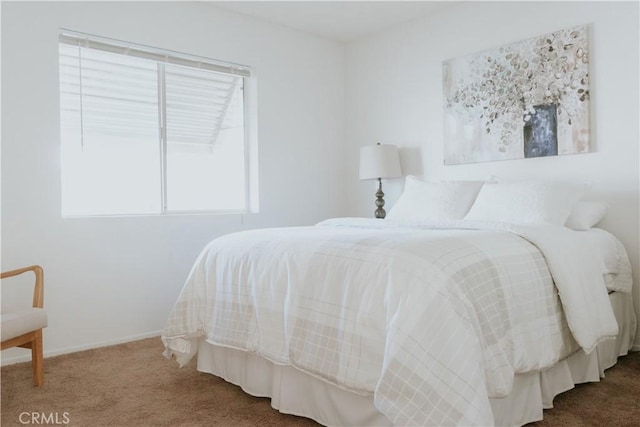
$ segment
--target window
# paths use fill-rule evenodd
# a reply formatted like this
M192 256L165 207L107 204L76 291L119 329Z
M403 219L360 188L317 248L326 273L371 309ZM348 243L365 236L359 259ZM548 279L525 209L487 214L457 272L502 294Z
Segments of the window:
M159 214L179 212L248 212L256 210L257 204L255 155L251 108L251 88L254 83L247 67L67 31L63 31L59 38L61 124L62 216Z

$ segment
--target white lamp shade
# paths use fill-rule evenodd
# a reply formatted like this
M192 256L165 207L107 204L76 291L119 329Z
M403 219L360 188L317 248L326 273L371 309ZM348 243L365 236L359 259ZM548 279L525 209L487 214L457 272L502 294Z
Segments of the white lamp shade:
M362 147L360 150L360 161L359 178L362 180L384 178L396 178L401 176L401 169L397 146L393 145L381 145L377 145Z

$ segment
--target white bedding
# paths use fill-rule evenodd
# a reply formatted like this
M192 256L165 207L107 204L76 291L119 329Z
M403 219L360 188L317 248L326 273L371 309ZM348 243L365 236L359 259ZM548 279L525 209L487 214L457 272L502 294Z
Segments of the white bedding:
M577 232L576 236L584 241L584 245L588 246L594 250L604 277L606 284L608 290L614 292L631 293L633 284L631 265L626 251L620 240L607 231L596 228L588 229L590 230Z
M275 365L253 353L212 345L201 339L198 346L197 371L213 374L241 387L245 392L254 396L271 398L271 406L281 412L310 418L325 426L389 426L394 425L375 408L372 396L363 396L340 389L327 382L319 380L289 366ZM605 376L604 371L615 364L619 356L626 355L635 338L636 321L631 294L616 292L608 295L620 329L617 340L608 340L599 344L596 350L588 355L579 350L547 369L516 375L513 390L506 398L490 399L496 426L520 426L543 419L543 409L552 408L554 397L579 383L598 381Z
M463 222L431 224L407 224L361 219L345 219L325 222L316 227L258 230L225 236L212 242L197 259L163 333L167 356L174 354L182 365L194 355L198 338L204 337L210 343L253 352L277 364L289 365L350 391L373 396L376 408L396 425L452 424L487 425L493 422L489 399L506 395L511 390L514 374L542 369L555 363L580 346L590 352L598 342L617 335L617 325L608 301L601 266L592 251L570 230L559 227L514 226Z

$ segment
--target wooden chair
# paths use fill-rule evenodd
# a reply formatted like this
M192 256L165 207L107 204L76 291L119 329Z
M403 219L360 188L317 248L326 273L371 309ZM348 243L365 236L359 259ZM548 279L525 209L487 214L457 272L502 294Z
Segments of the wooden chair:
M43 270L40 266L35 265L28 267L0 273L0 280L22 274L26 272L33 271L35 275L35 283L32 308L11 311L1 314L0 318L1 350L14 347L30 348L32 353L32 364L34 384L39 388L43 383L44 372L43 359L43 352L42 329L47 326L47 314L43 307L43 299L44 295Z

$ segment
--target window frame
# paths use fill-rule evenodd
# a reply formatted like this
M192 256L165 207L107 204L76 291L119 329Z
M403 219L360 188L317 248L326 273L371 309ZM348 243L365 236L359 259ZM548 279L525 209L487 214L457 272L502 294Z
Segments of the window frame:
M229 214L245 215L259 212L258 175L257 119L257 81L254 68L235 63L216 60L210 58L103 37L61 28L58 34L58 46L63 44L94 49L119 54L130 55L156 62L158 66L158 121L160 160L160 212L120 213L90 213L72 214L64 213L61 202L61 217L66 218L118 217ZM168 209L168 162L167 117L165 71L165 64L169 64L239 76L242 80L243 118L244 207L240 209ZM64 143L60 137L60 150ZM62 124L60 116L57 124ZM231 69L238 72L226 72ZM61 201L64 196L61 192Z

